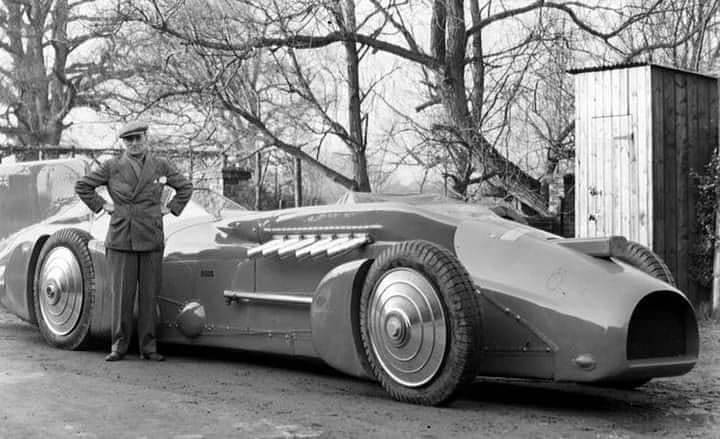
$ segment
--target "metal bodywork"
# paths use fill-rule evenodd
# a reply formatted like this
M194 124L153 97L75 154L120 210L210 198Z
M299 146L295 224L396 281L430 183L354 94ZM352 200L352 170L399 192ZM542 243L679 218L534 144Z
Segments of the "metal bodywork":
M216 195L198 191L181 217L165 217L166 239L162 291L159 298L158 341L166 343L213 346L319 358L340 371L359 377L372 377L360 338L358 305L366 273L380 252L404 240L427 240L450 250L471 275L482 305L483 337L479 375L585 382L639 380L685 373L695 365L698 353L698 331L692 306L679 290L613 258L613 251L623 240L570 241L500 217L487 208L441 199L416 205L399 202L359 202L262 212L241 210ZM0 243L0 304L27 321L35 322L32 288L38 253L46 239L60 228L75 228L89 232L93 238L88 245L93 263L96 292L90 329L94 337L109 337L110 305L107 268L102 244L109 218L92 214L77 200L72 200L53 216L15 232ZM400 339L407 328L399 318L386 327L391 341ZM398 381L420 386L429 377L398 374ZM443 317L425 322L441 332ZM426 305L437 315L443 316L439 302ZM391 284L399 273L390 273L385 281ZM442 351L441 339L431 344ZM59 321L57 331L67 330ZM391 362L391 354L379 356Z

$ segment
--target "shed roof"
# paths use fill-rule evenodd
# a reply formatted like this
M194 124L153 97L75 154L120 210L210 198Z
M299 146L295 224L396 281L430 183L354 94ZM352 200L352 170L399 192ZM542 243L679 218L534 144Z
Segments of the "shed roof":
M629 62L610 64L604 64L593 66L573 68L566 71L571 74L577 74L602 71L645 66L650 66L654 68L658 68L686 73L712 79L718 79L717 75L708 73L703 73L686 69L656 63L641 61L636 62Z

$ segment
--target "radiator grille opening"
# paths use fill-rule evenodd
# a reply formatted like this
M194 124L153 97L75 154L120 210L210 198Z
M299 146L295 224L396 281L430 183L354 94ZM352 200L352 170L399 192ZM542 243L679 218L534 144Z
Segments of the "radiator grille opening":
M627 360L636 360L663 357L670 357L697 354L697 326L692 308L683 298L674 292L664 291L658 291L650 294L641 300L634 311L630 320L627 347Z

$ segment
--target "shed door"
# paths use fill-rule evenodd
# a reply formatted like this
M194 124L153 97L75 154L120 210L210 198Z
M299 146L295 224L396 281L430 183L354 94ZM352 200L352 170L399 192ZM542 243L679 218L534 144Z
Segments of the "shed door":
M586 221L587 236L594 237L621 235L636 240L638 224L640 220L645 221L644 215L638 208L638 157L631 115L596 117L591 120L590 145L585 164L587 169L580 169L581 172L587 172L587 186L585 195L578 192L577 196L585 196L587 201L587 211L584 218L577 218L577 220Z

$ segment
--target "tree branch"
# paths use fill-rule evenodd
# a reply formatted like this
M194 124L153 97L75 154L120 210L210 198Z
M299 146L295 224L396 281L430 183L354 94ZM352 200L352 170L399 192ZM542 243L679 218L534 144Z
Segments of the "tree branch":
M142 11L138 10L139 14L134 16L126 13L124 19L145 24L156 30L195 45L215 50L245 53L250 52L254 49L284 47L299 49L309 49L325 47L332 44L342 42L357 42L371 47L377 50L393 54L405 59L433 68L439 67L439 63L437 59L422 52L404 48L398 45L380 40L371 36L354 32L340 31L331 32L323 36L309 35L293 35L286 37L265 37L251 38L245 42L237 43L214 41L202 38L197 35L189 35L171 26L159 10L156 13L157 20L152 20Z

